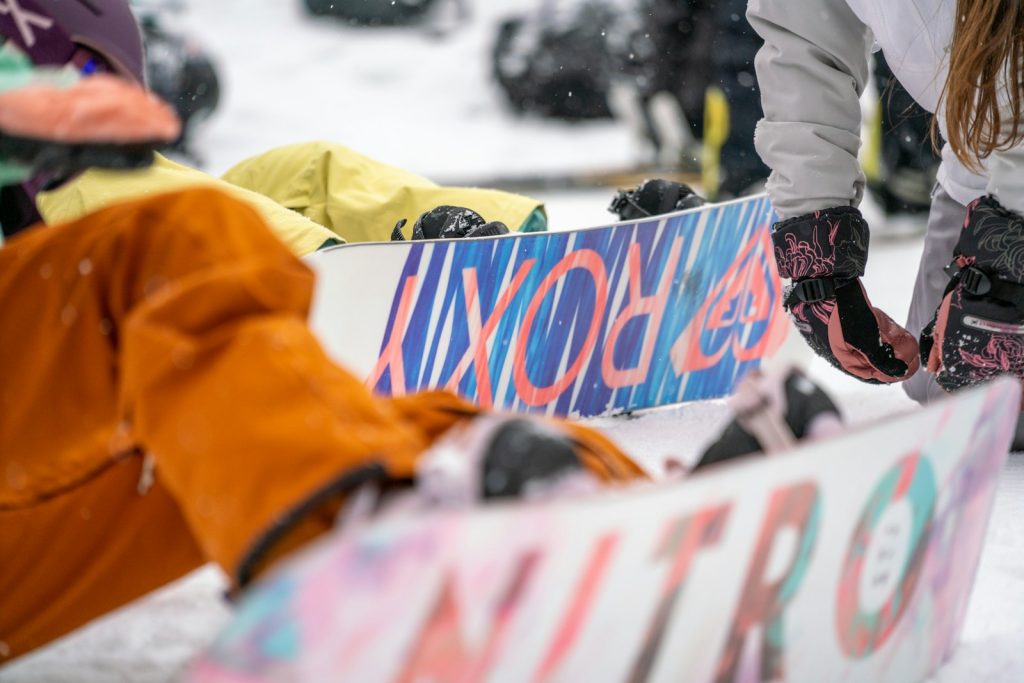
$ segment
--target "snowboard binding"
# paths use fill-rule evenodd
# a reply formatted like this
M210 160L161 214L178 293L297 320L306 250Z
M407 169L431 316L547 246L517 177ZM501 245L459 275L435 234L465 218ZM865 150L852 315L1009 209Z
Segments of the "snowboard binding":
M781 372L773 373L752 372L741 381L730 401L736 415L713 444L706 449L692 471L718 463L757 453L772 453L791 448L801 439L828 436L841 431L843 423L841 413L829 396L796 368L785 368Z
M633 189L619 191L613 199L608 209L612 213L617 214L621 220L634 220L702 206L708 202L688 185L665 179L647 179Z
M413 225L412 240L470 238L497 236L509 234L510 230L504 223L497 221L487 222L476 212L468 208L446 205L441 205L422 214ZM406 241L401 229L407 224L407 219L400 219L394 228L391 237L391 241Z
M620 190L611 201L608 210L622 220L635 220L641 218L647 218L685 209L694 209L709 203L706 199L696 194L692 187L686 184L662 178L654 178L642 182L634 188Z
M490 416L477 418L454 428L430 449L417 464L416 490L428 507L463 507L498 499L531 499L554 492L562 493L566 482L590 481L570 438L534 420L511 417Z

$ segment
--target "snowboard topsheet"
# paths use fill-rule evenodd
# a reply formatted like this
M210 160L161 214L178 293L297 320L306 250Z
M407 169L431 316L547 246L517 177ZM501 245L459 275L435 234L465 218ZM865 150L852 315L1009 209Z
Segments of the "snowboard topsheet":
M768 458L749 458L673 484L649 485L541 505L497 505L470 511L394 518L320 540L248 593L233 620L191 671L191 680L206 683L269 681L685 681L689 683L752 681L916 683L935 670L954 653L968 603L997 483L1019 413L1020 384L1006 379L914 412Z
M766 197L758 196L674 214L599 228L479 239L342 245L306 257L319 276L311 324L331 354L381 395L399 395L430 388L449 388L485 407L584 417L728 395L737 380L780 346L789 327L781 307L781 286L772 255L769 231L775 216Z

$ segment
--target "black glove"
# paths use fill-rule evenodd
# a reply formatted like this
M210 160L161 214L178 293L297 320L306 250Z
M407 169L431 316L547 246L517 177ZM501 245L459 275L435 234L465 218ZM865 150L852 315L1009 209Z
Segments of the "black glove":
M781 277L793 279L784 296L784 306L807 343L820 356L845 373L868 383L890 383L908 379L919 367L917 342L912 335L881 311L872 306L860 281L866 264L870 230L858 209L851 207L839 207L793 218L776 224L772 236L776 261Z
M969 205L964 227L954 251L954 258L947 270L952 277L935 316L921 335L921 355L930 372L936 373L939 385L949 392L1006 374L1024 378L1024 217L1002 207L995 198L987 195Z

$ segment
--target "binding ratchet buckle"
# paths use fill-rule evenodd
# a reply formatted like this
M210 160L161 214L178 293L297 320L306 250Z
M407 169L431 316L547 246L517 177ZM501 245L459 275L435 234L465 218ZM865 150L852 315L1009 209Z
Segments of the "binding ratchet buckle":
M971 266L964 269L960 272L960 282L966 292L976 296L982 296L992 292L993 284L991 279L980 269L974 266Z
M1020 313L1024 316L1024 284L1002 278L994 274L989 274L980 268L974 265L962 268L953 263L946 267L946 272L952 277L946 291L947 295L958 283L965 293L980 297L985 296L997 301L1015 306Z

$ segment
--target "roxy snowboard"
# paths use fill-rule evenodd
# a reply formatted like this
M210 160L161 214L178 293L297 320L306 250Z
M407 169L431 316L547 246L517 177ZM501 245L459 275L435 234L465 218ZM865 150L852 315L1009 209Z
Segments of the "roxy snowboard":
M585 417L728 395L736 380L780 346L788 328L781 307L781 286L772 256L769 230L775 216L766 197L759 196L640 221L575 231L509 235L495 238L344 245L313 254L307 260L319 275L312 324L330 353L380 394L399 395L430 388L450 388L485 407Z
M539 505L509 504L460 512L391 519L322 539L247 593L232 621L190 671L193 682L302 681L684 681L695 683L750 681L916 683L937 669L955 650L977 567L997 483L1019 412L1019 383L1005 379L920 410L768 458L748 458L672 484L639 484L629 489Z

